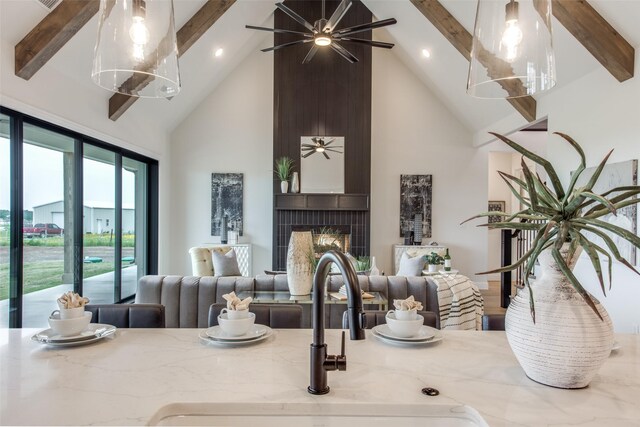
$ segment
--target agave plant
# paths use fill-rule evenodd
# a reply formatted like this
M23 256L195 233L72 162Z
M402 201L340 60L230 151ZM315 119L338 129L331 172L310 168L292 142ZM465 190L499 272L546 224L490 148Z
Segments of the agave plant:
M578 179L586 167L585 154L579 144L566 134L555 132L573 147L580 158L580 164L572 175L567 188L563 188L557 173L549 161L524 148L508 138L496 133L491 133L523 156L521 162L524 180L503 172L498 172L513 194L526 209L510 214L498 211L487 212L474 216L466 221L481 217L500 216L502 221L479 225L495 229L530 230L536 232L531 247L523 256L511 265L478 274L502 273L524 265L524 280L529 290L531 315L535 323L535 310L532 290L528 278L540 253L550 247L552 255L560 270L595 313L602 319L592 299L572 272L568 260L572 259L579 246L588 256L596 272L602 291L606 296L600 254L608 259L609 288L611 288L612 268L612 257L640 275L640 273L623 257L609 233L621 237L640 249L640 238L628 230L602 220L603 215L616 214L618 209L639 203L640 186L624 186L614 188L601 194L594 193L593 189L612 151L608 152L584 187L576 187ZM551 188L527 166L525 157L544 168L551 184ZM605 242L606 249L590 240L587 232L599 237ZM562 256L560 250L565 243L570 243L566 258Z
M278 158L275 162L275 168L274 172L280 181L287 181L291 175L294 164L293 160L290 158L285 156Z

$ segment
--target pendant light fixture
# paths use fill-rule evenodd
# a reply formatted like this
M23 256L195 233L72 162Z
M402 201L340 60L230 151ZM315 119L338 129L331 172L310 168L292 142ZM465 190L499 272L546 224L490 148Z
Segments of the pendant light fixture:
M177 95L180 90L180 80L173 5L173 0L101 0L99 13L100 17L92 71L92 80L98 85L111 91L133 96L157 98L168 98Z
M467 86L468 95L481 98L513 98L534 95L551 89L556 84L555 56L553 51L551 17L551 0L478 0Z

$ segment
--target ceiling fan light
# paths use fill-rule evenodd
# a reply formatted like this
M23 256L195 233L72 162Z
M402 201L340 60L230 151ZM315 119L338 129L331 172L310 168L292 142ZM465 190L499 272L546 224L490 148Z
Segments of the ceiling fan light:
M318 46L329 46L332 42L332 40L330 36L325 34L321 34L314 37L314 43Z
M319 146L316 148L316 152L317 152L321 153L325 151L325 147L321 146Z
M506 1L478 1L467 87L467 94L480 98L513 98L536 95L555 87L556 79L555 57L553 47L551 16L551 0L523 0L519 1L510 0Z
M143 0L111 0L100 2L99 22L91 77L94 82L107 90L132 96L158 98L174 97L180 90L180 80L177 43L174 19L173 1Z

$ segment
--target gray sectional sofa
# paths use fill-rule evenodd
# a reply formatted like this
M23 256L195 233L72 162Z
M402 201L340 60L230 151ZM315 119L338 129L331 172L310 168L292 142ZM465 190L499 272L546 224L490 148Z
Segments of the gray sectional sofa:
M136 296L136 303L144 303L161 304L165 306L166 328L186 327L191 328L203 328L208 326L209 307L213 304L226 302L221 296L232 291L237 292L256 290L265 291L288 291L286 275L280 275L259 275L254 278L243 277L195 276L164 276L160 275L144 276L139 280ZM365 291L379 292L387 297L390 309L394 299L404 299L411 295L423 304L423 309L435 313L437 328L440 324L437 294L437 284L427 277L377 276L358 276L361 289ZM347 304L325 304L326 328L341 328L343 314ZM327 285L329 292L337 292L343 283L342 275L330 275ZM303 327L311 327L310 316L311 303L303 306ZM369 306L364 299L365 309L377 309L377 306Z

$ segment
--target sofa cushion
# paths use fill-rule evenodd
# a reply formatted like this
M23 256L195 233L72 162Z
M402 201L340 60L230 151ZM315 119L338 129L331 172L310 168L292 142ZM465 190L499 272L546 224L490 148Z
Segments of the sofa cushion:
M218 276L240 276L242 275L239 269L235 250L231 249L225 255L217 251L211 251L212 258L214 269L214 274Z

